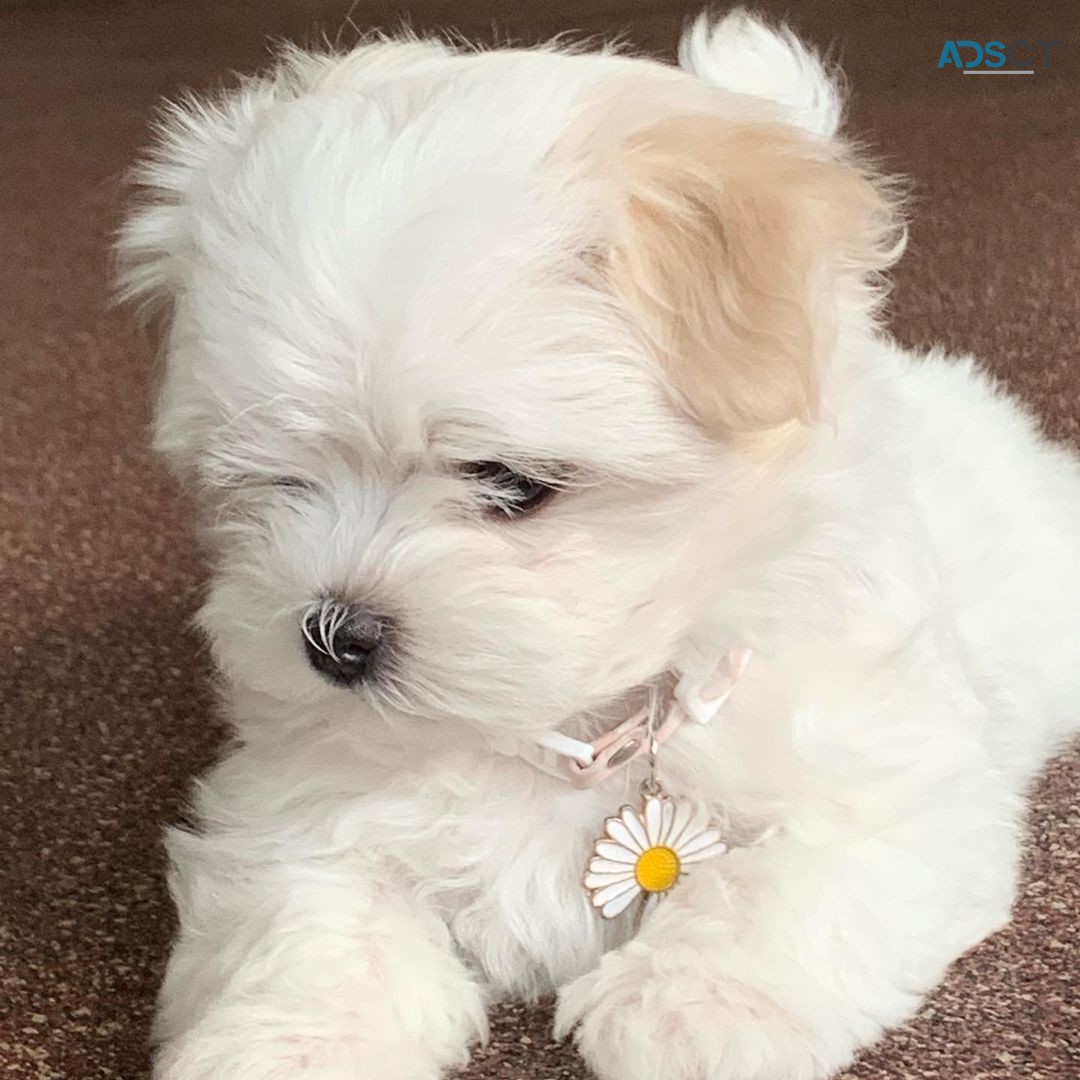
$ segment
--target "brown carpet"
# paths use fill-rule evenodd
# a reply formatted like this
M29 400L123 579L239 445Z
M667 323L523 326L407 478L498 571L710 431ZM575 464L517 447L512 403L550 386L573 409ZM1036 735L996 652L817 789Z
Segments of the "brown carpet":
M145 1077L145 1034L173 917L162 884L161 823L177 815L186 779L210 760L222 733L212 718L205 653L187 626L201 590L201 572L179 495L146 450L149 358L125 314L108 309L108 237L119 219L122 175L142 142L154 99L261 63L267 33L313 41L316 26L336 34L349 1L230 0L28 3L0 2L0 656L0 1076L13 1080ZM781 6L814 41L834 45L855 87L854 125L896 169L914 177L917 202L911 248L897 275L892 324L902 341L974 351L1040 411L1052 435L1080 444L1080 7L1074 0L907 3L860 0L790 0ZM1061 1080L1080 1077L1078 762L1077 751L1058 760L1033 795L1023 891L1013 925L960 961L918 1018L861 1059L846 1079ZM570 28L609 33L622 30L642 48L669 51L689 5L676 0L417 0L409 10L417 28L454 25L475 37L533 40ZM546 1011L505 1008L496 1017L493 1040L465 1074L470 1080L585 1080L573 1051L551 1044ZM969 78L934 68L944 38L1060 39L1054 68L1031 77ZM351 17L361 27L398 22L394 5L357 0Z

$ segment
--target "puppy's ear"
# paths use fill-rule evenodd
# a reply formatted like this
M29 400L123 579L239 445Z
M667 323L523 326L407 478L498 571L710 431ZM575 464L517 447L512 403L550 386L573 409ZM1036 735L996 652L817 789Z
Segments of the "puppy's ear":
M201 257L200 247L215 241L228 246L230 235L216 236L197 211L228 194L260 128L266 125L272 108L312 93L357 93L369 82L379 82L447 55L451 50L439 42L421 40L406 32L397 41L375 37L345 55L283 47L273 69L265 76L242 79L238 87L213 97L201 98L190 95L176 103L166 103L157 118L155 143L132 177L139 196L117 239L118 282L121 299L134 302L143 310L160 311L184 286L187 266Z
M708 112L667 116L628 136L621 147L620 193L612 219L607 263L611 290L666 373L676 395L688 412L713 435L759 430L792 420L811 421L818 413L821 374L832 345L840 307L870 309L877 295L873 276L887 267L898 254L892 205L889 196L835 146L777 122L749 122Z
M698 112L668 115L626 136L613 162L618 192L610 222L606 266L612 292L661 366L684 407L712 434L757 430L795 419L808 421L817 414L821 371L832 343L839 307L869 307L875 298L871 277L895 259L897 245L890 199L832 143L813 138L783 123L745 121L732 116Z
M212 411L191 374L191 359L173 345L175 314L208 237L214 237L215 223L208 211L214 186L228 186L224 179L240 157L254 125L277 91L270 81L251 81L238 91L212 102L193 99L164 107L157 121L157 139L146 158L133 174L134 202L116 240L118 298L134 307L159 356L153 444L180 476L193 477L195 461L212 421Z
M225 411L213 391L225 381L202 366L215 363L203 353L196 333L176 333L182 308L201 270L226 264L242 279L246 270L243 212L248 200L248 182L261 176L267 160L259 145L261 133L270 132L271 155L288 153L288 145L272 139L273 126L289 104L302 105L306 95L358 95L368 82L378 83L447 55L449 48L405 35L397 42L374 38L345 55L284 48L274 68L266 76L242 79L237 87L210 98L189 97L160 110L154 144L133 176L134 200L116 243L118 293L121 300L135 305L158 344L161 377L155 423L155 446L182 475L191 473L212 432L221 426ZM242 280L233 287L236 295L259 295L258 281Z
M134 303L142 314L166 318L173 299L183 287L188 266L197 253L199 221L197 206L211 186L240 158L252 127L277 94L270 80L250 80L241 90L215 101L192 98L163 106L156 125L156 142L132 176L137 197L117 237L117 280L121 300Z

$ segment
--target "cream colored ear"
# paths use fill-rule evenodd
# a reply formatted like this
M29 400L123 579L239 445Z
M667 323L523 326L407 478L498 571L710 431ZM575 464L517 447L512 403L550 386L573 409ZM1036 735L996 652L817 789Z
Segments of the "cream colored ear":
M822 367L833 342L838 304L872 306L875 294L872 277L899 255L893 207L887 194L836 145L769 118L748 121L701 111L664 116L626 135L609 161L617 191L609 229L606 267L613 294L667 374L676 397L699 423L716 436L764 429L796 418L807 422L817 414Z

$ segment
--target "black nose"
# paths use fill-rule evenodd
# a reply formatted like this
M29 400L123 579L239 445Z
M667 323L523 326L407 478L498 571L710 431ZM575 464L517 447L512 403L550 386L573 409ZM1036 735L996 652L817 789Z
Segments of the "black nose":
M329 599L305 615L302 628L305 648L312 667L335 683L344 686L357 686L370 674L375 655L385 636L385 620L367 610Z

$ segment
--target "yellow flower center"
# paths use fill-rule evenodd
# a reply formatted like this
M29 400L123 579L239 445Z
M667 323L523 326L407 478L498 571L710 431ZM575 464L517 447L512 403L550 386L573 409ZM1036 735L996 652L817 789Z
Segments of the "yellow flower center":
M638 858L635 868L635 877L642 889L651 893L666 891L674 885L680 875L680 861L674 850L665 846L654 846L644 851Z

